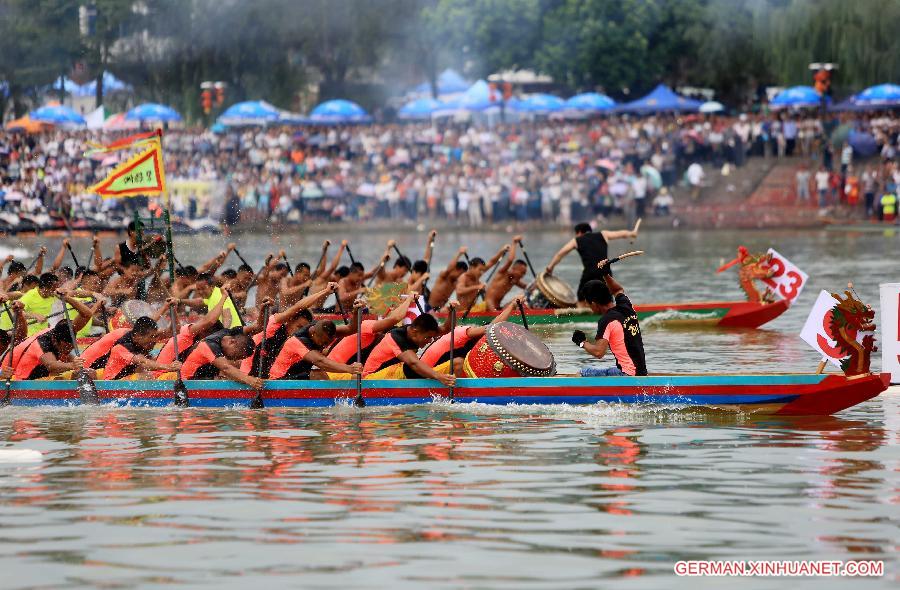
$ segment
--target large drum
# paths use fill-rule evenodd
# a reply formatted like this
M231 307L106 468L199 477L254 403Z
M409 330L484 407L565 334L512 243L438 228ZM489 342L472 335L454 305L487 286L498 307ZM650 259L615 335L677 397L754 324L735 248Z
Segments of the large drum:
M553 275L543 272L538 275L536 279L526 290L526 300L529 306L534 309L565 308L575 307L577 303L577 296L574 290L563 280Z
M535 335L521 326L508 322L489 325L486 333L467 354L464 361L464 371L470 377L496 378L503 377L553 376L557 371L552 351Z

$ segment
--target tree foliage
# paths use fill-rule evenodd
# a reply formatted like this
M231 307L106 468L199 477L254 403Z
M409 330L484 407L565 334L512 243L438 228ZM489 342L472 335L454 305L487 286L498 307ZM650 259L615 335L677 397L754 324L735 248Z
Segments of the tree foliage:
M135 87L140 99L171 103L193 118L199 115L199 84L206 79L229 83L229 101L262 98L290 109L299 94L315 84L320 98L343 96L377 104L382 94L371 91L375 86L402 87L426 78L434 84L439 70L453 66L473 78L510 68L531 68L550 75L569 91L600 89L619 97L644 91L660 82L710 87L731 103L746 100L761 85L810 84L809 62L828 61L840 63L835 83L838 90L855 91L870 84L900 81L900 1L891 0L521 0L89 0L98 11L93 33L85 38L78 33L78 8L88 0L0 0L0 82L5 84L0 100L13 100L17 114L44 89L79 62L96 75L107 69Z

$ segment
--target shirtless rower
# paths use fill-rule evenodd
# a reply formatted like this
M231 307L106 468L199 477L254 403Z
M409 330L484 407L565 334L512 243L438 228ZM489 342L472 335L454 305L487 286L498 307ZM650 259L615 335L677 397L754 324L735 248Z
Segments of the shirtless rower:
M366 292L365 282L366 273L362 264L358 262L353 262L349 268L350 272L338 282L338 290L337 295L338 299L345 310L350 308L357 297Z
M398 257L390 271L386 269L385 264L390 257L390 253L392 249L396 244L396 240L389 240L385 251L382 257L382 263L378 268L376 273L375 286L378 286L384 283L390 283L403 282L406 275L410 270L412 265L410 260L404 256Z
M522 237L517 235L513 239L509 253L505 261L497 270L486 290L485 301L488 311L495 311L500 309L502 300L513 287L526 288L527 284L523 281L528 269L526 262L520 259L516 260L516 245L521 241Z
M439 273L433 287L431 289L428 298L428 304L433 309L441 309L448 301L455 290L457 281L462 274L468 270L468 265L463 261L458 259L467 252L467 247L460 247L455 256L451 259L446 268Z
M469 267L458 279L456 285L456 294L460 305L460 309L464 312L471 309L474 311L482 311L487 305L481 305L475 306L478 293L486 287L481 281L483 274L499 262L500 259L510 250L511 246L506 243L486 264L483 259L477 257L471 259Z
M589 280L602 280L604 276L610 274L608 267L602 270L598 269L598 262L608 258L608 241L622 239L635 239L638 235L638 230L641 220L639 219L632 230L603 230L595 234L589 223L579 223L574 227L575 237L565 244L554 256L545 269L547 274L551 274L560 261L573 250L577 250L582 261L583 271L579 282L577 294L579 305L583 307L588 305L581 292L584 286Z

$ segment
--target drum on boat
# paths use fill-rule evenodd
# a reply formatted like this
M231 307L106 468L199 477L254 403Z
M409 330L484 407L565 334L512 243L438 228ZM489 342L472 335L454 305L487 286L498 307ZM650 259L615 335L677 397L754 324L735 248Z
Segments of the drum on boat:
M500 377L543 377L555 375L556 371L554 356L547 346L535 335L521 326L507 321L489 325L486 333L467 354L464 360L464 370L469 377L495 378Z
M577 296L574 290L564 281L556 276L541 272L536 279L525 291L526 301L530 307L535 309L566 308L576 307L577 301Z

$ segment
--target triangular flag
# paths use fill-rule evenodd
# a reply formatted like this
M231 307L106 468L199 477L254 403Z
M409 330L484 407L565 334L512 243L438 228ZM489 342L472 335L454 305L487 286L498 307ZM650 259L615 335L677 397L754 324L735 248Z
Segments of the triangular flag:
M148 196L157 195L166 192L165 174L161 146L159 142L153 142L150 148L116 167L106 179L88 188L88 192L96 193L104 198L118 198L144 195Z

